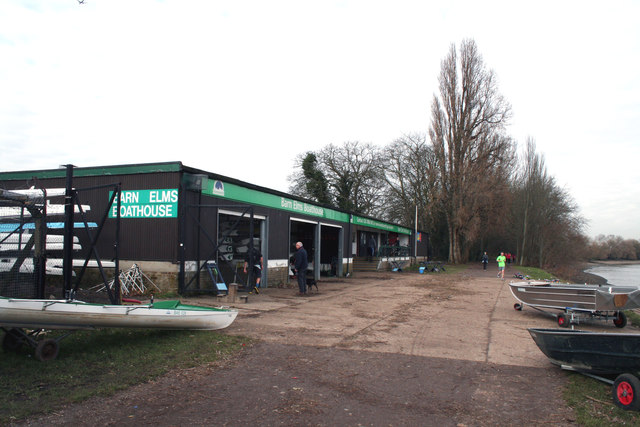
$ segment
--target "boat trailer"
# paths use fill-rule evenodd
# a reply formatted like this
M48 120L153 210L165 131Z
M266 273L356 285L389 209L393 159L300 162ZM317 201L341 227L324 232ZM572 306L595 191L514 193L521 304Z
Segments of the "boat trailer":
M47 361L54 360L57 356L59 352L59 342L71 334L74 331L70 331L56 338L40 338L46 334L45 329L38 329L27 331L20 328L10 328L0 327L5 333L2 342L2 347L4 351L16 352L25 344L33 348L36 359L40 361Z
M568 328L570 325L584 323L588 321L599 320L606 322L612 320L613 324L618 328L624 328L627 324L627 317L623 311L609 311L589 310L577 309L569 307L562 308L560 313L557 313L524 303L519 302L514 304L514 309L521 312L525 305L542 313L556 319L558 326Z

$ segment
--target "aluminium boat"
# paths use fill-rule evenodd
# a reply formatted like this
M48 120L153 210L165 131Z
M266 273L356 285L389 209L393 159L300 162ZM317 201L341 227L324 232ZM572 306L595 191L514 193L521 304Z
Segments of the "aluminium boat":
M512 293L517 300L529 306L563 309L569 308L577 310L596 311L615 311L632 309L640 307L640 288L633 286L596 285L582 284L561 284L545 282L535 282L517 282L509 284Z
M616 327L623 327L627 324L623 311L640 307L640 288L632 286L599 285L579 284L564 284L536 281L528 282L513 282L509 284L512 294L519 302L513 305L516 310L521 310L524 305L543 311L547 309L559 310L563 312L557 316L559 326L567 326L574 321L576 324L581 314L606 319L612 318Z

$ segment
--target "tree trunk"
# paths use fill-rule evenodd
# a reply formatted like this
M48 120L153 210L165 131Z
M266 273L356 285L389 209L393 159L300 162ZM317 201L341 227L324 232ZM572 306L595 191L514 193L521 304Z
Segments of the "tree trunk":
M520 265L525 265L524 261L525 257L525 244L527 236L527 226L528 206L528 202L525 206L523 225L522 244L520 252Z

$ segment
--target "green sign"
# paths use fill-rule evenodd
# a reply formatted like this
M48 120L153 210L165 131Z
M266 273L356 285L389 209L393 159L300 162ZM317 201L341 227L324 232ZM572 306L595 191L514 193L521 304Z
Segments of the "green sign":
M375 220L368 218L361 217L354 215L353 216L352 224L361 225L373 228L381 229L390 232L394 232L402 234L411 234L411 230L407 228Z
M176 218L178 214L178 189L154 189L152 190L129 190L121 192L120 203L120 218ZM117 215L117 203L114 201L109 211L109 218L115 218ZM108 195L111 197L113 192Z
M263 192L216 180L209 180L206 187L203 191L203 194L224 198L245 203L263 206L287 211L292 213L296 213L348 223L350 220L350 215L346 213L289 198ZM411 230L403 227L353 215L353 223L369 227L405 234L411 234Z
M203 191L204 194L220 197L240 202L268 207L311 216L345 222L349 222L349 215L345 213L304 202L263 192L216 180L209 180L206 187Z

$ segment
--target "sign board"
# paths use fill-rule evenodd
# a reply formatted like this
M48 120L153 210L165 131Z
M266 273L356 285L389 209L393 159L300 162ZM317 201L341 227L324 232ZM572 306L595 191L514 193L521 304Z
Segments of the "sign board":
M127 190L121 192L120 218L176 218L178 214L178 189L153 189L151 190ZM115 218L117 215L117 203L114 201L109 211L109 218ZM108 195L111 199L112 192Z

